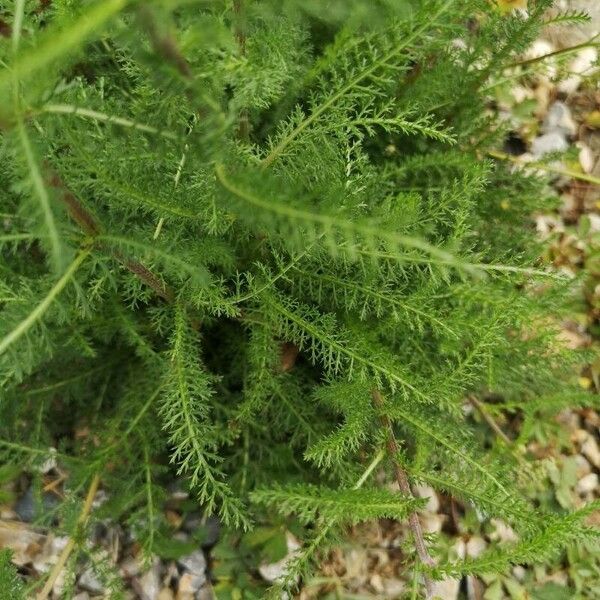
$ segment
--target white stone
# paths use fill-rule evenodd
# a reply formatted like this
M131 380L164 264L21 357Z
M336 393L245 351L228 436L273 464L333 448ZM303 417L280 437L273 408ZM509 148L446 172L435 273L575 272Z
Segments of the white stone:
M80 576L78 581L78 585L88 591L94 594L100 594L104 592L104 586L92 569L93 568L88 568Z
M591 471L591 466L584 456L580 455L575 455L575 459L577 478L581 478L590 473Z
M485 550L487 545L485 541L482 537L478 536L472 536L468 541L466 545L466 555L472 558L475 558L482 554Z
M414 491L417 497L422 498L427 498L427 503L423 509L427 511L433 513L437 513L440 507L440 503L437 494L434 489L430 486L422 484L424 485L414 485Z
M386 598L397 598L401 597L404 592L406 588L406 584L404 581L397 579L384 579L383 584Z
M590 232L594 233L600 231L600 215L594 213L590 213L586 216L588 216L590 224Z
M577 484L576 490L579 494L583 494L597 490L598 486L598 475L595 473L590 473L582 478Z
M167 587L164 587L159 593L157 599L155 600L172 600L174 599L174 595L171 589Z
M283 578L286 574L288 565L298 554L300 549L300 545L296 539L292 534L287 533L286 537L288 554L282 559L274 563L268 564L264 563L259 566L258 570L262 578L271 583Z
M196 550L190 554L179 559L178 562L181 567L185 569L191 577L189 582L193 592L195 592L201 588L206 582L206 567L207 565L205 556L203 550Z
M538 58L546 55L556 50L555 46L549 41L544 39L535 40L524 54L524 59L528 60Z
M141 589L149 600L154 600L158 597L161 588L160 569L160 560L155 560L151 568L148 570L138 579Z
M554 132L546 133L537 137L532 141L531 147L531 151L534 157L540 157L546 154L554 152L562 152L568 149L569 145L565 137L561 132L553 131Z
M443 580L433 582L432 589L432 594L433 598L437 597L443 600L457 600L460 588L460 581L455 579L448 578Z
M423 513L419 515L419 516L424 532L427 533L433 534L441 532L443 524L444 516L438 514L428 513Z
M489 521L495 528L494 532L489 536L492 541L499 541L507 543L514 543L518 541L518 536L510 526L500 519L493 518Z
M547 133L550 133L556 131L565 135L574 136L577 130L577 126L572 117L570 109L564 102L556 101L550 106L547 114L544 120L542 130Z
M565 94L572 94L578 89L584 77L592 74L594 65L598 55L595 48L590 47L581 49L569 65L570 76L560 81L557 87L559 91Z
M592 151L587 145L582 142L577 142L577 146L579 149L579 162L584 173L591 173L594 167L595 159Z
M581 451L583 454L595 467L600 469L600 449L596 440L594 437L590 436L583 444L581 448Z

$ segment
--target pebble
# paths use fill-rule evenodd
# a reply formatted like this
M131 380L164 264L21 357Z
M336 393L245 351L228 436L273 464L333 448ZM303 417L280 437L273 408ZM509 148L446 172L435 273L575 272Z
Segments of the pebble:
M510 526L500 519L492 518L490 522L494 528L494 532L489 535L489 538L493 541L499 541L507 543L514 543L518 541L518 536Z
M182 525L182 528L189 533L193 533L200 531L202 534L201 544L202 548L209 548L215 545L220 538L221 524L218 518L212 516L204 518L197 513L192 513L186 517Z
M460 581L456 579L451 579L449 578L433 582L432 588L432 596L441 598L444 600L457 600L460 588Z
M561 152L568 149L569 145L564 134L558 131L553 131L537 137L531 142L531 151L534 156L538 158L546 154L554 152Z
M130 578L139 575L142 570L142 565L137 557L128 557L121 563L120 568L122 575L126 578Z
M466 555L472 558L475 558L481 555L485 550L487 546L486 542L482 537L478 536L472 536L468 541L466 545Z
M210 585L206 585L196 593L195 600L215 600L215 594L212 589Z
M300 545L293 535L292 536L289 532L286 537L288 554L284 558L277 562L268 564L263 563L259 566L258 570L261 576L264 580L272 583L284 577L289 563L297 555L300 548Z
M160 591L156 600L174 600L175 597L173 592L170 588L166 587L164 587Z
M437 494L434 489L430 486L426 485L414 485L414 491L417 497L422 498L427 498L427 503L424 508L427 512L433 513L437 513L440 507L440 503Z
M381 575L377 573L376 573L372 575L370 579L370 583L374 590L379 594L383 593L385 590L383 583L383 581Z
M399 579L388 579L386 578L383 582L384 589L386 598L401 598L406 588L406 583Z
M456 539L456 540L452 548L456 554L457 558L461 560L464 560L466 556L466 542L460 537Z
M206 583L206 567L207 565L205 556L202 550L197 550L192 553L179 559L178 564L187 572L182 577L189 575L187 578L191 591L196 592Z
M569 136L574 136L577 130L577 126L572 117L570 109L564 102L556 101L550 107L544 120L542 127L542 131L546 133L557 132Z
M104 586L95 573L92 568L87 568L80 576L78 581L78 585L82 588L94 594L102 594L104 591Z
M199 588L196 588L194 584L194 577L190 573L186 573L181 576L179 582L178 589L176 597L176 600L193 600L195 593Z
M439 514L427 513L420 513L420 520L425 533L437 533L441 532L443 525L444 520L444 516Z
M589 436L581 446L581 452L595 467L600 469L600 449L598 443L594 437Z
M597 490L598 486L598 475L595 473L590 473L582 478L576 485L576 490L579 494L583 494Z
M147 600L155 600L157 597L161 588L160 569L161 563L157 558L153 563L150 569L145 572L138 580L141 591L144 593Z
M579 480L591 472L591 466L584 456L580 455L576 455L575 458L576 470L576 474Z
M31 522L37 519L54 508L59 504L58 498L53 494L48 492L41 495L41 507L39 500L36 496L33 486L30 486L22 497L21 496L14 507L14 510L20 519L25 522Z
M577 142L576 146L579 148L579 155L578 157L580 165L584 173L590 173L594 170L595 160L594 155L590 147L582 142Z
M558 83L557 90L565 94L572 94L579 88L584 76L590 74L597 59L598 55L597 50L591 46L580 50L569 64L569 72L572 74Z
M57 468L57 462L56 457L57 449L53 447L48 447L48 457L40 464L35 468L38 472L44 475L48 473L52 470Z

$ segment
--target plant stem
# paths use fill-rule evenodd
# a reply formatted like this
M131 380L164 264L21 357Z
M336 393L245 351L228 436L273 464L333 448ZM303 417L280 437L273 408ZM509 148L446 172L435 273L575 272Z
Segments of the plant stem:
M142 4L139 9L139 13L141 17L155 52L162 57L175 68L178 73L187 81L193 80L193 74L189 64L179 48L176 40L172 36L162 34L152 11L149 7Z
M391 422L388 416L382 412L384 405L383 397L379 390L375 389L371 391L373 403L379 412L381 421L386 433L387 440L386 443L388 453L393 463L396 480L403 495L408 498L414 498L406 471L403 468L398 459L399 450ZM431 567L435 566L435 562L429 554L425 542L422 529L416 512L412 512L408 518L409 525L414 539L416 551L420 561L426 566ZM432 582L425 576L424 580L428 598L432 597L433 591Z
M584 42L577 45L557 50L538 57L515 62L505 66L507 68L511 68L533 64L545 60L545 59L575 52L588 47L596 47L600 46L600 42L593 42L599 36L596 35Z
M595 185L600 185L600 178L589 174L581 173L568 169L564 169L541 163L533 162L527 162L519 158L500 151L496 151L492 150L487 153L490 157L515 163L524 167L529 168L542 170L548 172L557 174L588 182Z
M487 411L481 402L474 396L470 396L469 401L472 405L480 414L485 421L489 426L502 441L510 448L512 444L512 440L504 433L500 427L493 418Z
M75 546L75 536L71 536L69 540L61 553L57 562L54 566L43 588L36 596L36 600L45 600L51 592L54 585ZM98 489L100 481L99 474L94 474L89 488L80 514L77 521L76 528L79 529L84 527L87 522L92 506L94 498Z
M35 307L23 321L14 329L0 341L0 355L4 353L8 348L12 344L16 341L30 329L34 325L36 321L42 317L49 308L54 300L61 292L90 253L90 250L82 250L76 257L59 280L54 285L39 304Z
M246 35L243 21L244 17L244 4L243 0L233 0L233 9L235 17L235 35L241 56L244 57L246 54ZM243 141L248 141L250 130L248 110L245 107L240 110L239 116L238 137Z

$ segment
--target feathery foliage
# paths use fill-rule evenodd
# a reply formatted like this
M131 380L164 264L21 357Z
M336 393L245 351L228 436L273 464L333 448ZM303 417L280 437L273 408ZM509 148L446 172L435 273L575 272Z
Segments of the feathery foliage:
M264 522L274 506L282 519L297 519L310 537L277 590L290 589L346 524L379 517L413 520L421 501L377 488L372 472L381 465L385 446L396 475L429 484L486 517L501 516L525 536L519 545L472 561L431 569L432 576L502 570L509 564L544 559L551 547L591 536L578 515L547 515L528 503L522 492L523 458L501 443L483 444L463 408L467 395L501 394L511 410L536 418L541 399L552 396L554 412L576 399L565 383L574 357L556 342L546 314L558 305L564 286L538 261L527 218L547 195L544 181L481 158L502 141L503 127L490 116L486 89L538 34L551 0L529 0L529 12L503 12L487 0L228 1L57 0L13 3L10 39L1 37L0 112L3 232L0 236L0 457L34 472L50 446L68 471L74 498L96 473L110 493L112 516L128 522L149 556L170 533L159 506L168 480L178 476L205 513L215 513L233 530ZM94 443L84 443L71 434L84 424L94 430ZM554 22L581 21L584 15L565 13Z

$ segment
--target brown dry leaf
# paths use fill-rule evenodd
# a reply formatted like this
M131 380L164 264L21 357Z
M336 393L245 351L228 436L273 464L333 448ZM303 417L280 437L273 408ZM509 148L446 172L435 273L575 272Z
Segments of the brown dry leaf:
M286 342L281 345L281 357L280 368L283 373L287 372L291 370L294 366L299 352L299 348L294 344L289 342Z

